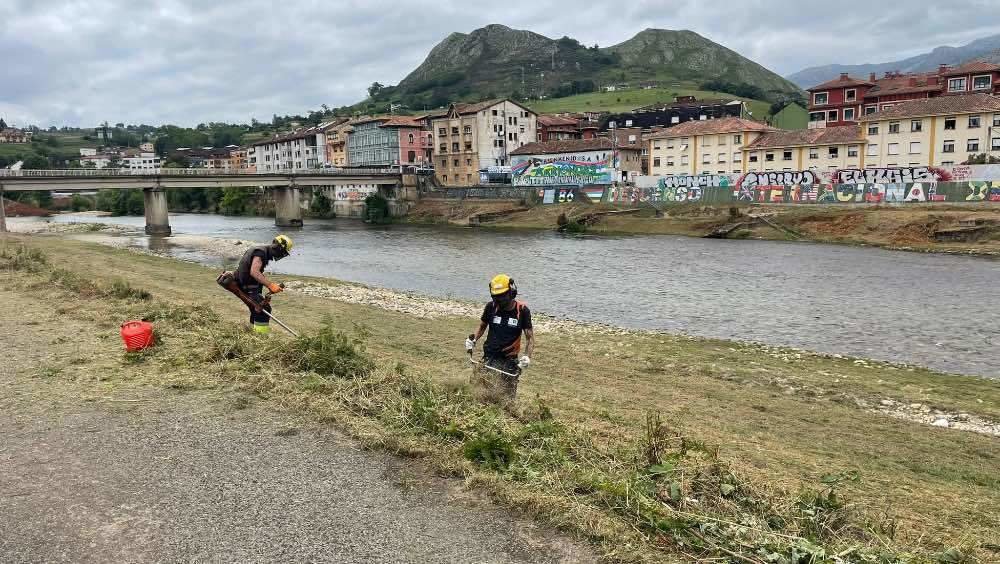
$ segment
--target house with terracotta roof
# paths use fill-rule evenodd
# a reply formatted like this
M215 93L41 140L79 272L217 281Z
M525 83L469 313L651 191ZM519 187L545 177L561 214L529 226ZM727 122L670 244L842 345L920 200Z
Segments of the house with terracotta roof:
M791 130L777 130L765 133L745 147L742 154L746 172L796 171L811 170L835 170L849 168L860 168L864 166L863 148L867 142L858 125L849 125L821 129Z
M272 172L305 170L318 168L327 162L326 132L337 124L339 120L321 123L316 126L299 128L253 143L248 149L248 165L255 167L258 172Z
M903 102L861 118L862 131L867 139L864 155L864 166L883 168L923 166L947 166L964 163L971 155L986 153L1000 156L1000 97L979 92L979 94L951 95Z
M351 124L351 132L346 141L347 161L352 166L361 166L425 165L430 163L432 147L432 134L424 128L421 117L401 116L377 116L356 120Z
M431 119L431 128L434 142L433 162L437 179L445 186L469 186L479 182L481 170L504 170L510 166L510 152L537 140L537 113L526 107L509 99L497 99L471 104L452 104L445 115Z
M842 73L839 78L809 88L809 128L835 127L857 122L861 116L885 110L901 102L950 95L960 95L972 93L1000 93L1000 65L984 62L971 62L955 68L943 65L933 72L906 74L890 71L879 78L872 72L867 80L851 77L846 73Z
M647 138L649 161L649 173L654 176L669 175L738 174L745 172L743 155L745 149L762 135L776 130L765 124L737 116L719 119L686 122L653 134Z

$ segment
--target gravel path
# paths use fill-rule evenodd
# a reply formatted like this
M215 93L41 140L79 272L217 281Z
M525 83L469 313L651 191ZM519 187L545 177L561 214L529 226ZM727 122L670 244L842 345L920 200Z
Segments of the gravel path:
M405 461L364 451L333 430L252 402L247 408L230 394L137 388L89 403L65 381L0 372L0 438L0 562L424 562L572 562L594 560L586 549L460 491L451 481L431 479Z

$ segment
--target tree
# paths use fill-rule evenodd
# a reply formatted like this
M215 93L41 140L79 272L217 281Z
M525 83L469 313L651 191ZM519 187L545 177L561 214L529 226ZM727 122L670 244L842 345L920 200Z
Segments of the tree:
M370 98L372 98L378 95L385 87L381 83L377 82L373 82L367 89Z
M39 155L29 155L23 159L23 163L22 168L26 170L41 170L49 168L49 162L47 158Z
M53 199L50 191L39 191L33 193L33 198L35 203L39 208L46 209L50 209L53 204Z
M4 118L0 118L0 130L6 129L9 127L8 126L4 120L2 119Z
M984 153L970 156L963 164L967 165L1000 164L1000 158Z
M321 190L314 193L310 206L310 211L315 217L324 218L332 217L332 205L330 199Z

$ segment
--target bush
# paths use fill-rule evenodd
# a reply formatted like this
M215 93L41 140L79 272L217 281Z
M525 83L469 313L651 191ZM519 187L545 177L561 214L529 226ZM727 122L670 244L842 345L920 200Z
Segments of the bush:
M371 223L386 223L390 221L390 217L388 200L380 194L372 194L365 199L365 221Z
M332 201L321 191L317 191L313 196L310 206L310 212L314 217L323 218L328 218L333 216Z
M222 197L219 203L219 210L224 215L245 215L249 212L250 202L250 192L243 188L228 187L223 189Z
M92 205L91 201L84 197L78 194L74 194L71 199L70 205L70 209L75 212L86 211L91 209Z

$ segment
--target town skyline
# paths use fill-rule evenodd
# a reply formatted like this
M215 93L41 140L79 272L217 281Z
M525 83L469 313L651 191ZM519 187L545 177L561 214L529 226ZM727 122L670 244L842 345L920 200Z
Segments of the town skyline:
M177 0L140 13L131 6L107 2L39 6L21 1L0 1L0 17L6 25L0 44L15 60L0 70L0 81L7 86L0 100L0 116L20 125L91 127L106 120L136 123L192 125L210 121L247 122L329 106L351 105L365 98L365 88L373 82L395 84L420 63L434 45L453 32L467 33L491 22L556 38L567 35L589 45L611 46L646 28L689 29L742 54L783 76L814 64L874 62L908 56L943 44L958 45L1000 30L1000 18L983 11L987 3L972 0L950 3L947 19L934 16L943 9L922 1L928 22L901 30L892 23L922 10L919 6L881 8L877 19L849 9L829 18L829 27L805 29L799 23L811 10L782 10L773 2L750 2L729 9L722 3L672 2L667 16L660 2L642 2L620 13L604 14L613 7L590 7L586 14L573 12L569 3L553 0L521 9L516 1L505 11L470 11L456 3L394 5L378 2L352 7L342 5L289 7L263 20L252 15L268 12L267 3L245 2L240 14L223 7L199 8L193 3ZM618 21L616 26L590 25L589 21ZM803 41L820 49L801 49ZM129 25L110 26L114 21L129 21ZM871 38L873 26L885 29ZM537 14L561 14L541 19Z

